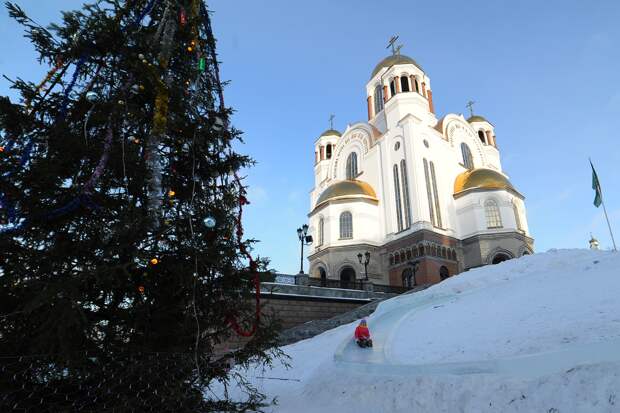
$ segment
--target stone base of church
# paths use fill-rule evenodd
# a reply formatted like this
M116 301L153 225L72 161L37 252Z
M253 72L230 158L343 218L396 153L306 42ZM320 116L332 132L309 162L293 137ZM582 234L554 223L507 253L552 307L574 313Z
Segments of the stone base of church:
M477 235L465 239L461 241L463 258L463 270L467 270L473 268L485 265L494 264L506 260L533 253L533 239L519 232L497 232Z
M411 287L424 284L434 284L468 269L500 262L509 259L532 253L533 249L533 239L518 232L501 232L481 234L461 240L427 230L420 230L379 247L365 243L346 246L331 247L316 251L308 257L310 261L309 277L340 280L344 277L353 277L357 280L364 279L364 266L360 264L356 254L370 252L371 256L368 272L369 280L377 284ZM417 270L413 275L413 266L417 261Z

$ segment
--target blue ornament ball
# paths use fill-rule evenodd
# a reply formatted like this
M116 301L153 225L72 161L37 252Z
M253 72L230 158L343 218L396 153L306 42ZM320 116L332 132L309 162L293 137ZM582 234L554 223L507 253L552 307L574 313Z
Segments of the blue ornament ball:
M99 97L98 98L98 94L92 91L91 91L86 94L86 99L88 102L93 103L97 101Z
M212 217L210 216L206 218L205 218L203 222L207 228L214 228L216 224L216 220Z

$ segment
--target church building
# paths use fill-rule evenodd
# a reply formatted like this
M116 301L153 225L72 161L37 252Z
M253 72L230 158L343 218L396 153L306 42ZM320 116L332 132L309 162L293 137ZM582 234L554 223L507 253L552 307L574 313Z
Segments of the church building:
M434 111L432 86L428 75L414 59L400 54L398 49L376 65L366 85L368 120L349 125L343 133L332 128L322 133L315 142L315 184L310 196L309 226L314 239L309 253L310 277L349 282L365 278L364 264L357 259L369 251L368 279L376 284L411 287L415 285L434 283L472 268L495 263L533 253L533 241L529 232L523 195L512 184L502 169L500 155L501 136L497 139L493 124L482 116L473 115L466 119L460 114L447 114L438 120Z

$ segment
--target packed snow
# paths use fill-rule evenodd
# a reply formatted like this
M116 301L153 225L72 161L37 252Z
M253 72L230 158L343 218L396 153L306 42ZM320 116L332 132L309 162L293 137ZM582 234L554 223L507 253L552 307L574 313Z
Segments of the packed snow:
M242 372L256 387L270 398L277 397L278 404L267 409L273 412L522 412L620 412L620 253L584 250L551 250L462 273L421 292L403 295L384 301L367 320L374 343L373 349L360 349L352 339L355 323L345 325L313 338L282 348L290 357L291 369L278 365L269 370L253 369Z

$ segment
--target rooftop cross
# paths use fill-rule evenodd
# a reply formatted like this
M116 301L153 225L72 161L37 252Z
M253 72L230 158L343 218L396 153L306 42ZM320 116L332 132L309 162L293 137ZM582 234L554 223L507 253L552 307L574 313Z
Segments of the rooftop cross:
M391 47L393 56L394 55L397 54L397 50L394 44L398 40L399 36L398 35L392 36L388 43L388 46L385 48L389 48ZM398 51L399 51L402 46L398 46Z
M330 114L329 120L330 124L330 129L334 130L333 129L333 120L335 117L335 115L334 114Z
M473 116L473 106L476 102L471 100L467 102L466 107L469 109L470 113L470 117Z

